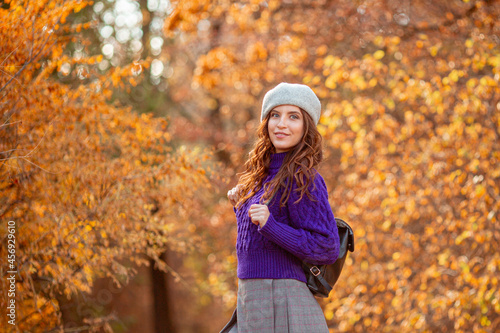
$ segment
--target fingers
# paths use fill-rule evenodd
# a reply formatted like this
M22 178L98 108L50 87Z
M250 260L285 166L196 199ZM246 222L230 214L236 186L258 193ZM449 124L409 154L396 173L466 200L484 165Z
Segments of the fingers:
M233 206L235 206L239 200L241 196L242 186L243 185L239 184L232 189L228 191L227 196L230 202Z
M237 202L237 199L233 193L228 192L228 198L231 204L231 205L235 206Z
M250 206L249 211L249 216L251 220L251 222L262 227L264 226L268 219L270 214L267 205L263 205L255 204Z
M266 205L254 204L252 205L251 205L249 209L249 213L250 215L255 214L261 213L267 211L268 211L268 209Z

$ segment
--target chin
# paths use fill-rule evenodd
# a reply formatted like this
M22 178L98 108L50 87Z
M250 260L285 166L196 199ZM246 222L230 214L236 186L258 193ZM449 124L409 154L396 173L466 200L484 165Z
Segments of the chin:
M275 148L276 152L278 152L279 150L280 153L287 152L291 150L291 148L286 148L279 147Z

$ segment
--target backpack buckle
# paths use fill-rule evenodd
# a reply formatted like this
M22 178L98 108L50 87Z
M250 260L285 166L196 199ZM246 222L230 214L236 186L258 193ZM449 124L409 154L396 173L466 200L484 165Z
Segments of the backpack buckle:
M312 266L310 269L311 273L315 276L319 276L317 275L321 274L321 270L316 266Z

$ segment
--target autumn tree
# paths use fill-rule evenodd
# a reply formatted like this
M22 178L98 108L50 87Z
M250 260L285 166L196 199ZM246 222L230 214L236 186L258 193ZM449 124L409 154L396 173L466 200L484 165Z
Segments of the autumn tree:
M149 258L164 272L170 269L159 256L167 248L183 253L200 240L188 223L197 210L199 199L210 185L210 158L201 148L172 145L167 121L148 114L137 115L129 108L107 102L115 89L130 89L141 80L141 74L151 64L147 58L118 66L103 74L98 68L104 57L86 50L86 56L72 57L64 53L68 43L85 42L79 38L81 31L90 28L92 22L72 23L70 18L92 2L88 1L11 1L3 1L0 11L0 116L0 189L1 242L0 253L1 291L6 290L6 243L7 221L16 221L16 327L6 323L7 316L1 315L0 326L10 331L40 332L54 330L90 331L101 330L111 331L113 323L120 319L82 302L97 278L107 277L113 280L116 288L125 285L134 274L138 265L149 264ZM1 292L0 307L6 309L7 295ZM71 75L73 80L61 80Z

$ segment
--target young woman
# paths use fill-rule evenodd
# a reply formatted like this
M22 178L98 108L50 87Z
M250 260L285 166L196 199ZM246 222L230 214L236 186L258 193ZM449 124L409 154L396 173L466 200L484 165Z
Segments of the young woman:
M237 307L231 320L221 332L328 332L326 321L319 305L307 287L304 272L301 265L302 260L315 264L331 264L337 259L339 250L339 237L334 217L328 201L328 193L324 180L315 169L322 160L322 138L316 127L321 114L321 103L310 87L300 84L282 83L266 93L263 102L260 126L258 130L258 139L236 187L228 192L228 199L234 207L237 221L238 292Z

